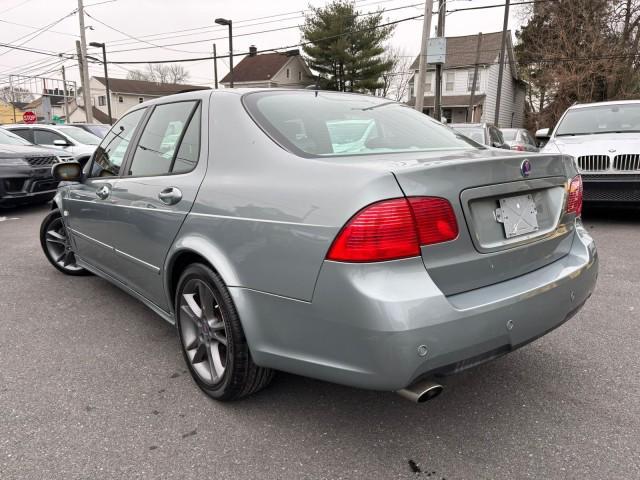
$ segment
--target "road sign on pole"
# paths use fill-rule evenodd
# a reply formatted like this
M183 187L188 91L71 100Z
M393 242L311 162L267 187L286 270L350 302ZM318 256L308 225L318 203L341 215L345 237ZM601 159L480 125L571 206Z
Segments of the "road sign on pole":
M32 111L28 111L23 114L23 119L24 123L31 124L36 123L37 119L37 118L36 114Z

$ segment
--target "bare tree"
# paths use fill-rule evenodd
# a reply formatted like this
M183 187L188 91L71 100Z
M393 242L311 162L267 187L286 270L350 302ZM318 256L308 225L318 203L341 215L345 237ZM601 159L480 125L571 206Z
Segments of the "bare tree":
M134 80L140 80L149 81L162 84L181 84L186 82L189 77L189 73L181 64L148 64L145 70L130 70L127 76L127 79Z
M402 101L406 99L408 94L410 81L414 73L411 68L414 57L407 55L405 50L396 48L389 48L385 56L385 60L390 64L390 68L383 75L382 86L379 90L379 95L397 101Z

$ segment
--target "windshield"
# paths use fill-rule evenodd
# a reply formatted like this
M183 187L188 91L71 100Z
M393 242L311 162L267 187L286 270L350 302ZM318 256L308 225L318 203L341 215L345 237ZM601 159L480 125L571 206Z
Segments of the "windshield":
M58 130L62 132L70 137L77 142L81 144L90 145L99 145L102 139L78 127L69 126L67 127L58 127Z
M243 99L249 112L260 126L276 141L286 148L302 156L321 156L356 155L418 151L473 149L478 148L467 140L458 136L447 127L420 113L411 108L384 99L362 95L312 91L258 92L245 95Z
M31 143L19 136L0 127L0 144L9 145L32 145Z
M640 103L634 104L612 104L578 108L568 111L558 126L555 136L577 135L609 133L640 132Z
M517 133L517 129L502 129L501 132L502 130L503 137L505 141L515 141L516 139Z
M85 124L84 129L97 136L100 138L104 138L112 126L108 125L102 125L92 124L90 125L86 125Z
M457 126L452 128L457 132L469 138L478 143L483 144L485 143L484 133L484 129L479 127L459 127Z

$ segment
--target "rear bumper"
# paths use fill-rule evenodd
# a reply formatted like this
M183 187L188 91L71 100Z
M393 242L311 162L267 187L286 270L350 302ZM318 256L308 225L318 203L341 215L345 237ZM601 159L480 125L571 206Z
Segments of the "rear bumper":
M236 287L230 289L240 314L254 360L261 365L333 382L371 389L396 390L407 386L420 377L437 372L455 372L498 356L534 340L560 325L575 314L593 292L598 272L598 260L595 245L586 231L579 224L570 253L552 264L514 279L461 294L445 297L427 275L421 260L417 258L379 264L347 264L327 262L323 265L312 302L303 302ZM426 346L426 356L418 355L418 346Z
M593 202L640 202L640 174L582 174L584 189L584 201Z

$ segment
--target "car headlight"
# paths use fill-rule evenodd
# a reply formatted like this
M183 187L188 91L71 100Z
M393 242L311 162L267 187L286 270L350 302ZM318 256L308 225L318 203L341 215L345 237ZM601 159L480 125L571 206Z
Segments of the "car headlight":
M73 156L58 156L58 161L61 162L67 162L75 160Z
M29 164L25 159L21 158L0 158L0 166L29 166Z

